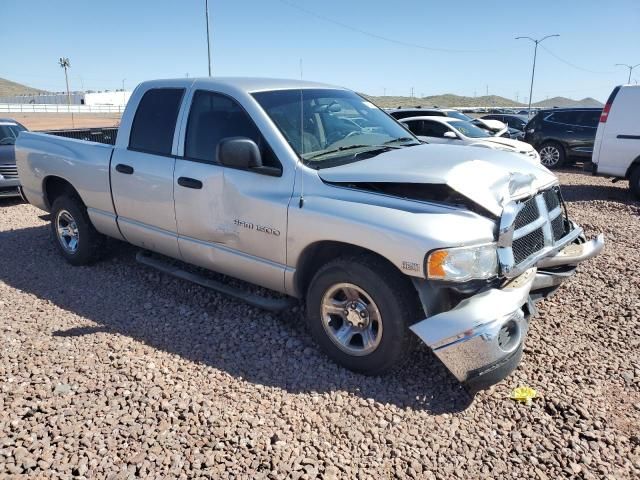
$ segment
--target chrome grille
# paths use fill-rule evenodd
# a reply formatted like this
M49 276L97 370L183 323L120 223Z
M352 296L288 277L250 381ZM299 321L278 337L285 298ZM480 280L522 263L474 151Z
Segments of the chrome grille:
M499 240L499 255L502 271L506 274L513 274L528 266L527 261L546 248L551 248L571 231L570 223L563 213L562 199L558 186L539 193L533 197L515 204L510 204L509 212L504 214L501 222Z
M9 179L18 178L17 167L16 165L0 165L0 175L1 175L7 179Z
M518 239L514 240L512 247L515 263L518 264L525 260L532 254L542 249L545 244L544 234L542 228L538 228Z
M540 216L538 206L535 197L526 201L522 207L520 211L516 217L514 224L514 229L517 230L535 221Z

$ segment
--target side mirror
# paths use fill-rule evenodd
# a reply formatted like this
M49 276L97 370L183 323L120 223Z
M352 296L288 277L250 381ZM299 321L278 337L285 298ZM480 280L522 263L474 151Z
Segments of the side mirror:
M443 134L444 138L454 139L458 139L458 137L455 133L451 131L448 131Z
M262 161L260 151L256 143L251 139L244 137L230 137L220 141L217 148L217 158L220 164L233 168L246 169L262 167Z

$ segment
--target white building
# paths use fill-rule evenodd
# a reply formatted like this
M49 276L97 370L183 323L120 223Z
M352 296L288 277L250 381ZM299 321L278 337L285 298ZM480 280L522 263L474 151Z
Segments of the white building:
M93 92L89 93L83 92L72 92L70 95L70 103L73 105L90 105L95 106L102 105L125 106L131 94L131 91L106 91L102 92ZM5 97L0 96L0 104L50 104L67 105L68 99L66 93L43 93L45 94L5 96Z

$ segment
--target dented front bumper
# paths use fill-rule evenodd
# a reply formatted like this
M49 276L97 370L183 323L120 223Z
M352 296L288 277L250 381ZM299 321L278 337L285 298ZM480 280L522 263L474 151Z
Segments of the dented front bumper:
M599 254L604 245L604 237L600 235L594 239L569 245L558 252L542 259L535 266L498 288L491 288L466 298L451 310L431 316L411 326L411 330L426 343L457 379L473 391L487 388L503 379L515 369L520 361L529 324L529 318L536 312L532 298L545 296L562 282L574 274L576 265Z
M502 287L489 289L465 299L453 309L433 316L414 324L411 328L433 351L458 380L465 383L474 390L485 388L499 381L507 375L517 366L528 329L528 321L533 311L533 306L529 298L529 294L536 276L536 268L531 268Z

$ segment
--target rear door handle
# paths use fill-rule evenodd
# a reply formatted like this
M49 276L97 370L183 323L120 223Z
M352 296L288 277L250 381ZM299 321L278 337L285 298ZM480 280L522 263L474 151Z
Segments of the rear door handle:
M180 186L188 188L197 189L202 189L203 184L199 180L187 177L179 177L177 182Z
M128 174L133 174L134 170L134 168L128 165L122 164L117 164L115 168L119 173Z

